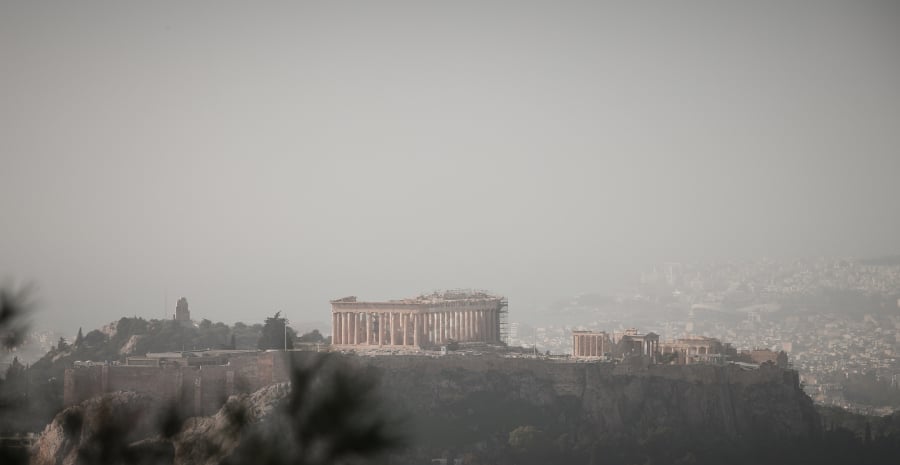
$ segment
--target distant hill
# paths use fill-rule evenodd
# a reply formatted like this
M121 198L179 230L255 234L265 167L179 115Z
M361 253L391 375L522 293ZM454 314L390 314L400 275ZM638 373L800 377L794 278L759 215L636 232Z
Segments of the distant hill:
M860 258L859 263L866 265L873 266L900 266L900 254L892 255L880 257L861 259Z

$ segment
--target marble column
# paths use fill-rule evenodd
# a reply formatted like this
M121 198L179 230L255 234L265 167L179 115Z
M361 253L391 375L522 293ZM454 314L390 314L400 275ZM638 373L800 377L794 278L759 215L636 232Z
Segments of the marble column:
M395 335L394 337L395 329L394 314L395 313L391 312L387 314L388 326L389 334L386 340L387 344L393 346L395 342Z
M479 326L478 324L479 340L482 341L487 341L486 334L486 329L485 312L482 310L478 312L478 318Z
M448 313L449 338L458 341L458 337L456 333L456 325L455 312L452 311Z
M401 317L402 343L404 347L408 345L408 335L407 337L408 329L408 314L402 312Z
M431 335L429 341L433 344L437 343L437 328L438 330L437 317L438 316L436 313L432 313L430 316L431 325L430 323L430 331Z
M482 310L478 312L479 330L479 340L483 342L488 340L487 339L486 335L487 333L485 314L485 311Z
M346 335L345 336L345 344L350 345L353 343L352 336L352 312L345 312L345 327L346 325L345 331Z
M466 324L466 311L459 311L460 327L460 341L465 341L467 337Z
M358 313L353 311L350 315L350 332L351 330L350 342L355 345L358 343L358 320Z
M466 330L466 311L459 311L459 341L465 341L469 334Z
M341 337L341 313L335 313L335 323L334 336L334 340L336 344L342 344Z
M366 345L370 343L370 314L367 312L362 315L363 320L364 332L364 336L363 341Z
M444 341L445 343L452 338L452 328L450 314L449 312L445 312L442 314L444 337Z
M357 322L358 312L348 312L348 344L357 344L357 338L356 334L358 330L358 326Z
M339 343L337 333L338 333L337 314L333 312L332 319L332 342L333 344L337 344Z
M435 342L438 344L442 343L442 334L441 317L441 313L435 313Z
M414 345L415 329L415 314L409 313L411 314L407 314L407 331L410 345Z
M374 344L379 346L383 344L384 338L383 339L384 325L384 320L383 313L379 312L373 320L374 332L375 330L374 337L375 337Z
M345 344L349 345L352 344L351 333L351 324L350 320L351 314L350 312L345 312L344 315L345 322L344 323L344 338Z
M461 311L462 327L462 339L468 342L470 333L469 332L469 318L468 311Z

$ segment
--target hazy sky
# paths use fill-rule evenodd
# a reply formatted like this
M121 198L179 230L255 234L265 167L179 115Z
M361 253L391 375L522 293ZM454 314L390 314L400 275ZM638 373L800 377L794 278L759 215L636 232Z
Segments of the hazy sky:
M351 294L366 298L402 297L437 288L478 287L507 294L513 311L550 298L606 288L619 277L650 261L799 256L871 256L900 251L900 2L814 2L327 2L323 5L250 2L1 2L0 16L0 278L38 283L42 326L74 332L124 316L170 317L178 297L187 296L194 318L254 322L283 309L293 321L329 320L329 299Z

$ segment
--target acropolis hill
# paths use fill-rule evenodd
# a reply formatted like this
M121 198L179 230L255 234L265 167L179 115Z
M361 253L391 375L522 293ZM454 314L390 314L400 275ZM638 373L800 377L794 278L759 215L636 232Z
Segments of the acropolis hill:
M134 357L135 365L87 365L81 362L65 372L64 405L89 410L87 399L128 391L164 402L173 402L186 415L202 417L214 415L230 397L245 402L275 402L290 379L291 362L303 364L330 351L350 368L377 374L379 392L389 411L408 419L414 447L400 463L421 463L450 450L488 453L505 448L511 431L526 426L551 435L561 449L587 454L585 447L640 447L648 441L665 441L683 444L731 444L751 438L755 441L777 441L820 437L822 423L809 397L803 393L796 372L774 364L722 364L721 352L710 339L688 340L672 346L684 355L664 364L659 360L662 353L656 334L630 331L613 338L602 332L573 332L574 356L546 357L527 356L502 344L507 299L484 293L457 293L449 292L396 301L364 302L353 297L331 300L335 343L292 351L278 350L256 351L228 350L157 354L163 358ZM57 420L44 432L48 442L41 455L52 459L60 454L50 442L59 426ZM193 446L187 442L175 445L176 450L190 450ZM447 350L448 346L461 341L461 350ZM196 437L200 432L186 432L180 437ZM203 451L187 453L194 458Z
M318 357L335 357L348 369L375 374L380 397L390 412L407 419L413 447L398 463L423 463L448 452L480 454L489 464L497 461L489 454L507 449L512 430L539 431L563 451L572 451L584 460L597 448L623 450L651 443L703 448L711 444L728 449L735 444L762 444L822 437L821 420L809 397L802 391L796 372L776 363L726 363L725 345L707 337L660 343L656 334L631 330L611 335L601 331L573 331L573 355L541 356L503 345L507 299L482 292L443 292L395 301L368 302L349 297L331 301L334 344L308 344L297 350L210 350L158 353L125 357L125 364L76 362L64 372L64 406L89 413L100 395L118 397L125 391L149 401L173 405L186 416L196 416L207 430L187 431L180 438L196 438L207 433L221 418L225 401L274 403L287 392L292 363L306 364ZM60 452L53 450L54 431L59 431L58 418L46 431L42 455L52 461ZM175 450L191 450L190 440L173 439ZM192 325L185 305L182 319L172 325ZM135 336L122 335L118 340L132 340Z
M564 448L577 449L580 444L620 444L623 440L638 443L653 438L696 443L726 443L732 441L818 437L821 431L819 418L810 399L801 390L796 372L765 364L756 370L733 365L657 365L638 358L626 363L564 363L531 358L510 358L501 356L339 355L351 366L377 374L379 390L389 410L409 420L414 447L411 453L427 458L439 456L442 450L476 448L478 444L504 443L513 429L529 424L565 442ZM256 366L233 367L232 375L202 368L203 375L189 379L183 368L142 368L125 377L120 373L128 368L88 367L78 370L76 379L101 379L106 371L107 390L150 390L164 397L174 396L186 410L203 415L215 414L211 397L223 402L226 388L238 395L237 385L248 387L288 381L288 357L296 357L295 362L323 355L318 353L273 351L258 354ZM47 450L45 456L54 456L55 452ZM271 391L263 385L259 392ZM176 447L191 448L188 443Z
M333 339L330 346L315 345L306 349L368 355L366 362L386 369L390 378L400 378L409 369L429 371L431 367L451 367L462 370L476 370L499 363L543 373L562 393L577 380L600 379L626 374L717 383L771 382L771 372L748 373L749 366L710 366L687 369L659 366L661 352L658 335L630 330L612 340L605 332L573 331L573 355L526 361L514 359L523 355L503 345L508 304L506 298L481 291L454 290L421 295L416 298L378 302L359 301L355 296L332 300ZM195 415L208 415L216 411L229 396L253 391L269 385L288 380L286 356L297 352L236 350L232 349L161 353L125 357L125 364L78 362L64 372L63 404L69 406L98 395L120 390L144 392L179 403L185 412ZM666 349L682 351L682 357L674 357L672 363L722 362L722 345L707 337L676 345L664 344ZM181 324L191 324L186 298L181 298L174 318ZM459 343L467 350L449 351L447 347ZM794 377L787 381L797 384L795 372L784 372Z

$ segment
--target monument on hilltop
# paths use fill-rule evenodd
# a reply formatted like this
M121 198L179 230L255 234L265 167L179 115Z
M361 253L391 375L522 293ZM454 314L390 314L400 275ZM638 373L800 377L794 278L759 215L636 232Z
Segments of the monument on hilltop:
M468 342L492 344L503 344L504 339L506 310L508 306L506 298L489 294L483 291L455 290L423 295L410 299L370 302L359 301L353 296L331 301L332 309L333 344L337 346L378 347L382 346L416 348L443 345L452 342Z
M185 297L181 297L177 302L175 311L174 320L179 322L186 323L191 323L190 313L187 301Z

